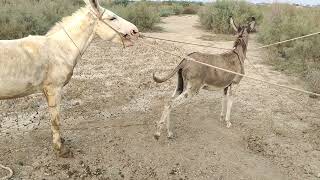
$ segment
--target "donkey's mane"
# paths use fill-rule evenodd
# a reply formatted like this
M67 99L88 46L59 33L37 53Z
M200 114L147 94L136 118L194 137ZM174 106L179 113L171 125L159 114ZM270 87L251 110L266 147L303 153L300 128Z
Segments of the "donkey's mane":
M78 18L83 16L87 12L90 7L88 6L84 6L86 7L83 7L79 9L70 16L63 17L60 22L54 23L56 24L52 27L50 29L46 34L46 36L50 35L59 31L68 24L73 23L74 23L74 21Z

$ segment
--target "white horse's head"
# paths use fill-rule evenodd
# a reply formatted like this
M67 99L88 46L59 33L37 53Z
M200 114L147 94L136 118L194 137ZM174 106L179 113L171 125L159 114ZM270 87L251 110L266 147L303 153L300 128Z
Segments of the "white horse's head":
M132 40L136 40L138 38L139 34L138 28L133 24L129 22L112 12L100 6L98 0L83 0L85 1L87 5L89 5L92 12L98 19L96 31L97 35L103 39L106 40L114 42L123 44L125 46L130 46L133 44Z

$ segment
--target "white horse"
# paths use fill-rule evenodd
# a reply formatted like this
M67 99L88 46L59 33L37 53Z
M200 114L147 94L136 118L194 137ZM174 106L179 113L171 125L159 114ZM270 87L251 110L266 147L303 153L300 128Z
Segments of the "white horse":
M87 5L79 10L69 17L63 18L61 22L56 24L45 36L29 36L23 39L11 40L4 40L0 41L0 100L21 97L36 93L43 92L47 100L51 117L51 127L53 138L53 146L58 156L63 157L69 157L72 153L63 144L59 129L60 123L60 112L61 90L69 81L73 73L73 70L77 62L97 33L102 39L122 44L126 46L132 45L132 40L136 40L139 35L137 27L131 23L123 19L112 12L100 6L98 0L86 0Z

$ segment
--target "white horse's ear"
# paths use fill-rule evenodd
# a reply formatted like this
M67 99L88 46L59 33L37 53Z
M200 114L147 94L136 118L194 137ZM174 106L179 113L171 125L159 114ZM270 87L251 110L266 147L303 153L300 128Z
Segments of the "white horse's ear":
M101 10L102 11L98 0L83 0L87 3L85 4L90 4L93 9L97 14L101 14Z
M90 5L90 4L89 0L82 0L84 1L86 5Z
M234 22L233 18L230 16L230 24L232 28L233 28L235 32L238 32L238 29Z

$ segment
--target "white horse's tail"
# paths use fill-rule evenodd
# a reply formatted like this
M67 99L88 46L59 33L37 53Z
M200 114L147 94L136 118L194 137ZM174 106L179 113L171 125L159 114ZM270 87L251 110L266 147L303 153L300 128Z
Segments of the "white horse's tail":
M1 164L0 163L0 168L4 169L8 171L9 171L9 175L8 175L4 177L0 178L0 180L7 180L13 176L13 172L12 169Z

